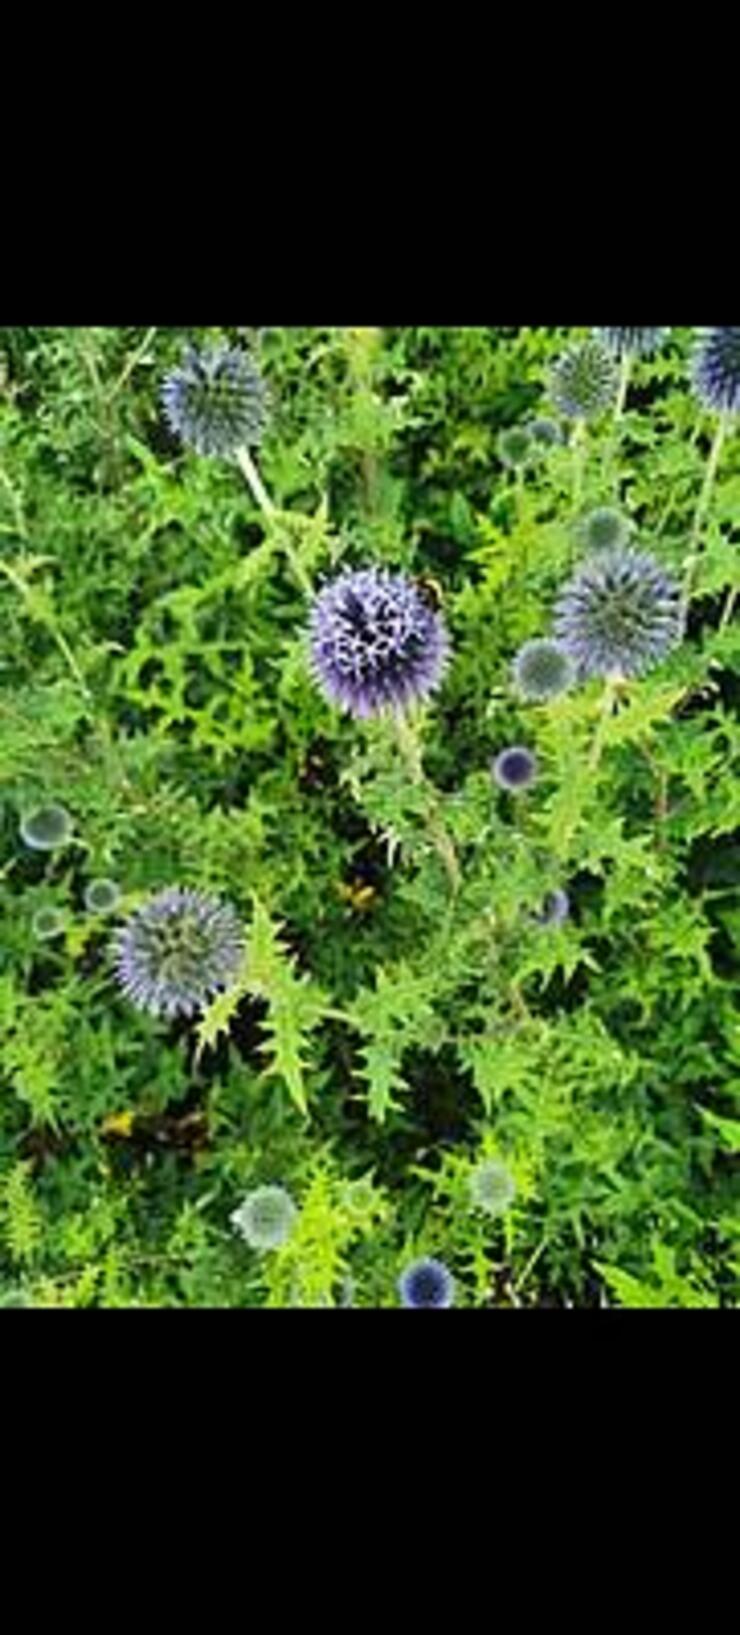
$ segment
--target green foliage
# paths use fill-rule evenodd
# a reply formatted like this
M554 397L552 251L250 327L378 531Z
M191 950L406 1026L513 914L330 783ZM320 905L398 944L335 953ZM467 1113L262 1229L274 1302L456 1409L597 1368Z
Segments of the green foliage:
M4 1306L397 1306L400 1271L423 1254L441 1258L455 1276L456 1306L590 1305L736 1307L740 1298L738 949L740 945L739 437L731 426L703 516L698 510L714 427L688 385L692 331L677 328L655 358L635 360L623 412L509 470L496 456L499 433L547 413L546 385L554 358L586 329L413 328L8 329L0 337L0 1303ZM580 684L547 703L526 703L514 689L511 663L525 640L550 634L552 602L582 553L583 517L616 505L645 548L689 586L687 640L663 663L628 685ZM355 722L330 709L309 673L307 591L339 568L374 561L409 571L439 601L452 638L452 664L434 704L404 721ZM108 945L116 923L154 889L186 884L232 901L246 929L239 980L190 1023L170 1025L139 1014L117 989ZM274 406L257 464L273 508L263 506L236 461L201 459L179 445L160 417L159 384L186 342L225 341L254 348ZM228 1221L247 1191L283 1185L300 1210L289 1240L270 1255L249 1250ZM23 814L49 804L68 809L74 828L63 850L35 854L19 836ZM504 746L521 743L537 755L538 781L514 800L493 783L490 763ZM499 1216L471 1207L470 1176L488 1158L505 1166L517 1190ZM111 915L90 913L85 892L94 878L113 878L122 895ZM557 927L540 922L547 893L567 890L571 914ZM61 916L59 936L38 939L33 919L49 909Z

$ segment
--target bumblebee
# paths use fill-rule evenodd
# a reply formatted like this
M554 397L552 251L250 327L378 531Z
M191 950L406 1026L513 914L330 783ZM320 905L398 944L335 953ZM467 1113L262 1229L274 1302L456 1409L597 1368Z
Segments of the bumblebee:
M432 612L440 612L444 602L444 591L438 580L429 575L424 574L414 577L413 583L421 599Z

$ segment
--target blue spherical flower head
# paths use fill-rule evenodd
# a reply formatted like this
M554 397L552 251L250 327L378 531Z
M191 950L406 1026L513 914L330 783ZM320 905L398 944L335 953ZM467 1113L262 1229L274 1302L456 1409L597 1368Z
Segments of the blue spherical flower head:
M492 766L492 775L500 787L510 792L516 792L528 787L535 781L537 774L537 761L531 751L522 746L512 746L499 753Z
M86 886L84 896L85 906L89 913L100 915L110 913L115 909L120 899L120 889L115 881L106 878L94 879Z
M443 1263L433 1258L423 1258L410 1265L403 1273L399 1281L399 1287L402 1303L405 1307L420 1308L424 1307L441 1308L450 1308L454 1302L454 1281L449 1271Z
M620 376L613 355L601 341L593 337L568 348L553 366L550 379L550 396L560 412L570 418L588 420L594 419L615 401Z
M126 996L140 1009L162 1017L189 1016L207 1004L217 993L233 984L241 965L243 943L240 923L232 906L193 890L176 887L162 890L140 907L117 933L113 943L117 979Z
M539 417L528 423L527 429L533 442L542 453L553 447L562 444L563 436L560 428L556 422L546 417Z
M57 936L64 930L64 916L61 911L52 906L38 908L33 917L32 926L35 937L40 940L48 940Z
M570 900L567 892L562 888L555 888L546 894L541 910L536 917L538 924L544 927L555 927L561 925L570 915Z
M602 340L607 347L619 356L630 355L638 357L648 357L655 353L664 343L671 330L665 328L625 328L621 329L601 328L595 330L595 335Z
M632 523L623 513L612 507L598 507L586 516L579 525L578 532L583 543L588 550L612 549L622 547L628 543L632 529Z
M692 374L694 389L704 405L715 412L740 413L740 327L706 329L701 331L692 362Z
M431 694L440 684L448 661L450 644L443 619L410 577L381 568L372 567L343 573L321 591L312 608L310 634L312 669L328 700L360 719L390 710L400 712Z
M52 850L60 848L68 843L72 830L72 820L69 813L62 806L51 804L36 809L25 816L20 825L20 833L24 842L29 848L37 850Z
M678 586L651 555L630 550L605 550L585 561L562 591L555 608L554 624L557 637L571 654L582 677L609 676L626 678L637 676L661 660L682 639L683 625Z
M533 452L532 438L529 430L522 425L503 429L499 434L497 441L497 452L502 463L508 467L516 469L526 464L531 457Z
M230 1217L231 1223L253 1249L268 1250L279 1248L291 1234L298 1213L295 1204L287 1191L282 1186L266 1185L255 1189L247 1195L242 1204Z
M163 382L161 394L165 415L171 428L184 443L201 455L233 456L239 448L254 446L260 442L266 424L268 403L266 386L254 361L239 348L217 346L200 354L194 347L186 347L181 365L170 372Z
M469 1189L472 1205L493 1216L503 1213L511 1204L516 1194L516 1183L504 1164L497 1160L491 1159L480 1162L469 1176Z
M571 686L575 678L575 667L570 656L560 644L549 638L534 638L523 644L516 656L513 665L513 676L515 684L522 697L528 701L539 702L546 701L562 694Z

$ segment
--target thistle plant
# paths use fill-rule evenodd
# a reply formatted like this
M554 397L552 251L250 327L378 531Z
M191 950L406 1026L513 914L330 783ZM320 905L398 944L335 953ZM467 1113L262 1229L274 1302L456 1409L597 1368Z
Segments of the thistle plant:
M531 786L536 779L538 767L536 758L530 750L523 746L510 746L499 752L492 765L492 775L496 783L503 789L509 792L516 793Z
M50 851L61 848L68 844L72 833L72 819L67 810L60 805L51 804L34 809L22 819L20 827L21 838L28 848L41 851Z
M115 936L112 945L117 980L124 993L139 1009L161 1017L191 1016L219 992L233 984L242 963L243 941L241 926L232 906L188 888L169 887L157 893L133 913Z
M512 669L514 683L522 698L534 702L545 702L562 694L570 688L575 678L575 667L571 657L561 644L550 638L533 638L522 645L515 658Z
M115 881L105 878L91 880L85 888L84 899L86 909L91 913L98 915L107 914L113 912L117 906L121 895L120 889Z
M579 511L583 485L586 445L586 426L616 402L619 385L619 371L613 355L600 339L593 336L568 348L555 363L550 374L549 395L559 411L574 423L571 441L573 460L573 513Z
M541 451L546 451L563 443L563 438L561 430L557 423L551 419L545 416L536 418L527 424L526 428L534 445Z
M403 1306L409 1308L450 1308L454 1303L454 1281L447 1267L436 1258L422 1258L411 1264L401 1275L398 1286Z
M472 1205L490 1216L496 1216L505 1212L510 1206L516 1195L516 1183L504 1164L494 1158L480 1162L471 1173L469 1179L469 1192Z
M49 940L59 935L64 929L64 916L60 910L52 906L43 906L38 909L33 916L32 925L33 932L38 940Z
M330 701L357 718L407 710L411 705L428 697L442 682L449 656L450 643L442 616L428 604L420 590L406 575L375 567L346 571L323 588L312 607L310 631L313 674Z
M668 328L625 328L621 329L599 328L593 332L620 360L619 384L615 409L615 420L619 419L623 411L634 361L638 358L649 358L663 345L670 332Z
M237 1210L231 1214L230 1219L234 1228L253 1249L264 1251L274 1250L286 1242L292 1231L297 1217L298 1211L290 1195L282 1186L267 1185L258 1188L249 1193Z
M706 518L726 436L733 416L740 413L740 327L700 329L692 358L691 375L694 392L703 407L717 414L718 420L708 458L704 481L694 518L685 568L682 596L682 607L685 615L688 610L694 573L699 558L702 529Z
M618 549L628 544L632 531L631 521L620 511L613 507L603 506L595 509L584 518L578 528L579 539L588 552L604 549Z
M502 430L499 434L496 447L499 458L504 465L512 469L522 468L532 456L533 444L530 430L523 426L515 426Z
M560 594L555 607L554 626L556 636L576 664L581 679L597 676L617 679L638 676L658 662L681 640L683 629L678 589L670 576L651 555L628 549L605 549L581 564Z

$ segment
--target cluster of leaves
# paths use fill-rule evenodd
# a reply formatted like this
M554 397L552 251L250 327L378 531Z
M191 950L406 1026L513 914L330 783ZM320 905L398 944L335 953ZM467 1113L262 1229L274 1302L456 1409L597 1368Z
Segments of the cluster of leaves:
M497 457L500 431L544 411L551 362L586 330L413 329L241 331L15 330L0 332L0 1297L2 1305L398 1305L398 1274L414 1257L436 1256L454 1272L457 1304L736 1305L740 1275L737 1156L740 1145L738 626L732 614L740 584L740 439L727 438L703 531L686 642L604 714L596 681L545 704L525 704L511 685L511 661L522 643L547 631L554 595L580 554L581 518L596 506L619 505L642 544L681 578L714 427L688 385L689 330L675 329L659 354L636 362L624 412L589 426L575 501L573 449L563 439L517 471ZM290 558L319 586L339 566L381 562L436 580L455 654L439 697L415 722L416 774L389 720L357 725L329 709L306 666L306 606ZM240 980L191 1023L161 1024L129 1007L111 980L108 921L86 908L85 887L100 875L118 882L121 916L163 886L182 884L228 897L246 925L245 961ZM185 452L159 413L159 382L188 342L248 345L269 383L273 408L259 463L276 515L263 517L235 465ZM237 1238L228 1217L251 1187L280 1182L299 1208L287 1243L262 1255ZM38 803L60 802L74 820L70 844L46 855L23 846L21 816ZM471 1208L469 1177L482 1158L501 1160L517 1185L512 1206L495 1218ZM491 782L490 759L506 744L526 743L537 756L537 784L514 800ZM537 917L546 892L567 887L571 916L545 929ZM40 907L61 912L60 935L41 942L32 927ZM455 848L460 880L452 891L440 835Z

